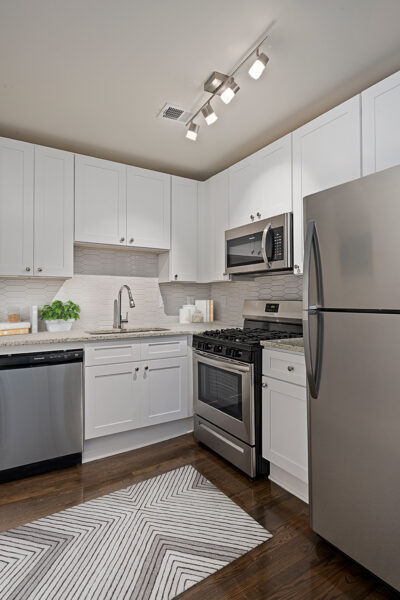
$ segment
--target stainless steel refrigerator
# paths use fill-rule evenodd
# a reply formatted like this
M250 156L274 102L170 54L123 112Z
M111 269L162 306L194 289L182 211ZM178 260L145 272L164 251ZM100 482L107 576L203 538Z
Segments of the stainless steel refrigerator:
M303 321L308 388L310 491L311 526L313 530L395 588L400 591L400 166L309 196L304 199L305 248Z

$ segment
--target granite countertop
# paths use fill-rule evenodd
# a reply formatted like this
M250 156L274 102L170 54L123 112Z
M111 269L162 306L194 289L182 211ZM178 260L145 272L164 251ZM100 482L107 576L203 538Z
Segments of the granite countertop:
M68 332L63 332L51 333L46 331L33 334L6 336L0 337L0 350L5 347L47 344L57 344L81 342L85 343L120 339L124 339L157 337L177 335L192 335L201 333L207 330L218 329L236 326L231 324L216 321L211 323L192 323L188 324L170 323L166 324L164 323L147 325L143 324L138 325L138 328L150 327L160 327L166 329L162 331L154 330L124 333L105 333L91 334L87 331L82 329L73 329Z
M276 349L278 350L290 352L304 353L304 343L303 338L293 338L289 339L275 340L270 340L262 341L261 345L266 348Z

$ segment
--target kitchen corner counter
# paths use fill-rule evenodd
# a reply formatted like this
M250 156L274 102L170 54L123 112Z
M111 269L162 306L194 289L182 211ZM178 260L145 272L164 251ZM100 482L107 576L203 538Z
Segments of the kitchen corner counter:
M289 352L304 353L304 343L303 338L292 338L289 339L261 341L261 345L265 348L283 351Z
M6 336L0 337L0 353L3 348L37 345L74 343L79 342L86 343L103 341L121 339L129 339L158 337L180 335L192 335L199 334L207 330L218 329L226 327L233 327L233 325L216 321L211 323L193 323L189 324L169 323L160 323L148 325L144 324L138 324L137 327L162 327L166 329L162 331L154 330L124 333L100 334L91 334L82 329L73 329L68 332L51 333L46 331L33 334Z

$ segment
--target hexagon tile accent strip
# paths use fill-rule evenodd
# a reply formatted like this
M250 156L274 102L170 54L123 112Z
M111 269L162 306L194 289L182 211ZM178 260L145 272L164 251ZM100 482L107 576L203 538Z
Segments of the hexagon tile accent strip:
M119 598L142 600L170 600L239 557L271 538L271 534L206 479L193 466L188 465L107 495L0 534L0 595L3 600L15 600L24 598L32 600L81 600L109 600Z

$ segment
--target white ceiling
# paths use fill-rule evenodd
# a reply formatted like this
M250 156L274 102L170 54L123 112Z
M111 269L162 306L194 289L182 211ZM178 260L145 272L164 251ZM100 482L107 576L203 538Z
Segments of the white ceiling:
M206 178L357 93L400 68L400 0L201 0L0 0L0 135L6 136L200 179ZM229 72L247 51L273 23L271 34L264 47L271 61L262 78L257 82L249 78L244 68L237 77L241 91L228 107L217 98L213 105L221 118L209 128L202 119L198 142L185 140L183 124L157 119L156 115L166 101L194 110L206 96L202 92L203 83L213 70Z

